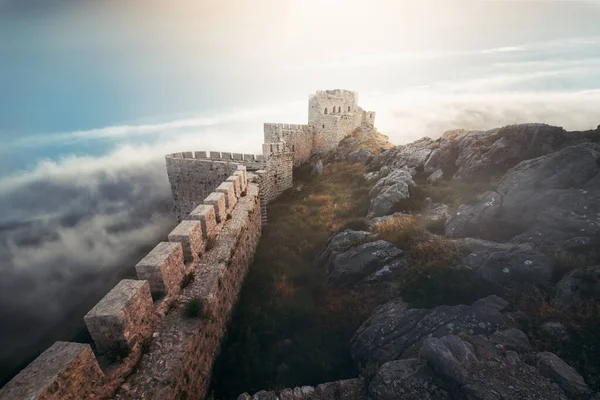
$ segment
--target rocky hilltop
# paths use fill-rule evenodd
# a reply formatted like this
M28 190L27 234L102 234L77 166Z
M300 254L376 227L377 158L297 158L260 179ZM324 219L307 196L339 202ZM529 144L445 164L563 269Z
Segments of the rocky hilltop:
M369 205L365 216L333 234L314 261L322 276L324 285L340 292L369 293L370 288L387 295L378 298L381 304L359 326L348 344L353 362L361 369L360 377L316 386L240 395L240 399L482 399L600 399L600 285L600 129L583 132L568 132L561 128L542 124L523 124L485 131L448 131L436 140L426 138L393 148L378 132L356 132L320 161L313 160L313 180L319 180L325 164L346 163L362 167L369 190L362 193Z

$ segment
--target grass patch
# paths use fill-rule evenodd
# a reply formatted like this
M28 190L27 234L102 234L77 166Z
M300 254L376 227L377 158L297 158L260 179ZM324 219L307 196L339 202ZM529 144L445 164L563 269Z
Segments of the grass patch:
M467 269L457 268L458 263L469 252L457 243L444 237L432 234L427 229L427 221L421 221L411 216L399 216L376 225L374 229L382 239L389 241L407 252L409 259L409 265L399 273L398 280L403 299L415 307L428 308L440 305L468 304L492 292L491 288L482 284L473 271Z
M246 278L220 356L215 364L211 390L221 399L236 398L240 393L305 385L315 385L323 382L355 377L359 372L350 357L349 341L360 324L371 314L375 307L398 295L374 286L353 291L332 289L324 285L323 271L313 262L332 234L348 227L362 230L369 203L368 192L373 184L363 180L364 166L360 164L334 163L325 165L323 175L312 178L304 166L302 172L295 171L296 186L302 184L302 191L289 190L268 206L269 224L264 228L254 261Z
M600 343L598 339L600 335L600 300L588 300L580 302L569 308L560 308L555 306L551 292L531 287L513 295L512 299L520 310L526 313L531 318L528 333L534 347L539 351L550 351L555 353L582 374L587 384L595 391L600 390ZM547 321L559 321L565 325L571 337L571 341L567 343L557 343L553 341L544 333L540 331L540 326Z

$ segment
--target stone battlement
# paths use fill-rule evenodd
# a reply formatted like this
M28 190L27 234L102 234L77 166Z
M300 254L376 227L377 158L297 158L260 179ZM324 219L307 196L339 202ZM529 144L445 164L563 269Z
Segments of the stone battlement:
M267 205L293 186L293 168L309 161L310 157L332 149L345 137L358 128L373 129L375 113L362 110L357 104L358 93L337 89L318 92L310 97L308 125L264 123L264 142L261 155L210 151L187 151L165 155L166 169L173 196L174 212L178 222L165 241L160 243L135 266L138 279L123 279L85 315L84 321L94 341L95 355L88 344L56 342L0 390L0 400L41 399L49 400L110 399L166 399L204 398L209 383L212 367L247 270L253 259L263 226L267 221Z
M157 398L166 399L182 398L182 393L195 393L202 399L208 385L211 368L247 269L253 257L261 233L261 216L258 184L248 182L244 168L230 176L213 192L168 235L168 241L160 243L135 266L139 280L125 279L120 282L85 315L84 320L94 341L98 360L87 344L57 342L8 383L0 392L0 400L31 398L58 399L110 398L125 399Z

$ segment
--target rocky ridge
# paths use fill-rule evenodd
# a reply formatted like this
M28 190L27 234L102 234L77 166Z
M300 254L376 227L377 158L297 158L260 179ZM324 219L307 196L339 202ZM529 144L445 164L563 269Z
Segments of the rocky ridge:
M466 254L451 268L471 273L491 290L489 295L469 304L442 304L429 308L413 307L401 297L380 306L357 330L350 344L352 358L360 366L376 365L376 373L364 381L364 391L338 391L330 397L315 397L314 390L290 398L286 393L267 392L240 398L299 399L344 398L371 399L599 399L578 372L557 355L531 343L531 331L544 335L555 344L569 346L574 340L569 328L559 320L542 321L538 326L531 316L519 310L512 301L515 295L535 289L552 296L551 304L558 309L600 298L600 144L600 131L574 132L543 124L522 124L485 131L449 131L436 140L425 138L409 144L372 152L354 147L339 149L329 156L329 160L366 164L368 171L364 178L374 183L369 195L370 207L365 220L366 230L345 230L332 236L317 261L327 285L348 290L361 285L390 284L411 269L416 260L408 249L381 238L375 229L379 224L401 217L410 216L420 221L442 223L442 231L430 232L424 241L441 240L460 245ZM477 193L458 206L434 202L431 198L420 198L420 190L428 184L430 192L453 182L486 183L491 189ZM586 260L567 271L558 255ZM362 140L355 135L354 143Z

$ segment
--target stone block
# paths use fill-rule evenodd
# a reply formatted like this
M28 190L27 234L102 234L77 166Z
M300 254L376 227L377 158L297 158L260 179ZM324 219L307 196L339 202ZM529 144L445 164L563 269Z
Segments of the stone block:
M195 158L198 159L207 159L207 155L206 151L196 151L195 154Z
M210 158L213 159L220 159L221 157L221 152L210 151Z
M239 176L240 178L240 188L242 192L246 191L247 189L247 181L244 176L244 172L239 170L233 173L234 176Z
M188 151L184 152L182 152L183 158L185 158L189 159L194 158L193 153L194 152Z
M239 199L241 196L242 187L241 182L241 178L239 175L235 175L235 173L231 176L226 179L226 182L231 182L233 185L236 198Z
M203 239L205 242L210 238L215 236L216 232L217 223L216 218L215 207L211 205L202 204L197 207L188 215L186 219L200 221L201 223Z
M180 289L180 285L183 278L185 269L183 257L183 252L181 243L177 242L161 242L135 266L138 278L149 282L151 293L160 295L161 294L178 293Z
M217 223L221 223L225 220L227 212L226 202L225 198L225 194L218 192L214 192L208 195L203 202L205 204L214 206L215 212L215 216Z
M109 355L124 355L138 343L143 341L151 336L154 317L154 312L149 283L144 281L124 279L120 282L98 303L84 316L84 320L98 350Z
M183 220L168 236L169 242L180 242L182 246L184 261L187 262L196 262L202 254L204 250L204 245L201 222L194 220Z
M225 202L227 213L231 212L235 206L237 202L237 198L235 194L235 188L233 182L223 182L216 188L216 192L224 193L225 197Z
M104 376L92 351L89 344L61 342L56 342L45 351L9 382L0 391L0 400L41 399L52 400L73 399L71 400L92 398L94 389L101 385Z

